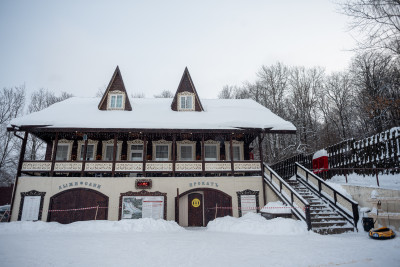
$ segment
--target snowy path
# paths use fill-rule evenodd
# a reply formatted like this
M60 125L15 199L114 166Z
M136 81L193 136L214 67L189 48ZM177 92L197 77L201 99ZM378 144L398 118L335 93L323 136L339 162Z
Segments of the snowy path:
M369 239L366 233L345 234L334 236L322 236L314 234L281 236L265 235L256 235L236 233L224 233L198 230L194 231L186 230L177 232L131 232L127 233L117 232L96 233L88 232L50 232L14 233L0 232L0 252L1 266L150 266L343 266L400 266L400 237L393 240L379 241Z

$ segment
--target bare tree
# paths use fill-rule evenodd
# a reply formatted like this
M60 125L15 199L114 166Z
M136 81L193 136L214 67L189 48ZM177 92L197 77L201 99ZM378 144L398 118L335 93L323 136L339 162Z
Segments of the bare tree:
M18 152L20 144L19 139L15 138L11 132L7 132L7 127L11 120L21 115L23 111L25 100L25 86L18 86L20 87L8 88L3 88L0 92L0 184L8 185L14 180L15 172L18 160Z
M354 0L343 3L341 6L343 13L354 19L350 26L353 29L357 29L365 38L359 41L359 48L369 50L376 50L376 49L388 51L400 55L400 0Z
M131 94L131 97L134 98L145 98L145 94L141 92L137 93Z
M157 95L154 95L155 98L173 98L174 96L174 95L171 91L167 90L162 91L160 94Z
M73 96L74 95L64 92L62 92L60 96L55 96L54 92L41 88L31 94L30 102L28 108L28 113L37 112L46 108L55 103L60 102ZM25 157L30 160L36 160L44 157L44 145L43 140L33 135L29 135Z

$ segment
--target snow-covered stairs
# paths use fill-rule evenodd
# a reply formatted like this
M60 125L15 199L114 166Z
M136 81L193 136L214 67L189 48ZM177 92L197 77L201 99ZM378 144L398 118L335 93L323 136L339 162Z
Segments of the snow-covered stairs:
M332 207L316 194L310 190L304 185L296 180L289 180L286 182L305 199L309 202L310 206L310 211L312 230L317 233L322 234L338 234L350 231L354 231L353 226L345 220L345 218L336 212Z

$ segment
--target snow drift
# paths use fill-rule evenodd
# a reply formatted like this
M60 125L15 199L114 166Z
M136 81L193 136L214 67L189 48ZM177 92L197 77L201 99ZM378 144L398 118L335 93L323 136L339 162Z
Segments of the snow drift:
M114 221L82 221L69 224L61 224L54 222L48 222L36 221L38 222L23 221L0 224L0 232L9 232L7 233L15 232L19 233L24 232L80 232L93 233L116 232L167 232L186 231L174 221L166 221L161 219L157 220L149 218L143 218L141 219Z
M220 232L243 233L250 234L273 235L298 235L313 234L313 232L307 232L307 226L305 222L292 219L276 218L271 220L267 220L259 214L252 213L248 213L243 216L244 217L236 218L228 216L222 218L218 218L208 223L207 230L210 231Z

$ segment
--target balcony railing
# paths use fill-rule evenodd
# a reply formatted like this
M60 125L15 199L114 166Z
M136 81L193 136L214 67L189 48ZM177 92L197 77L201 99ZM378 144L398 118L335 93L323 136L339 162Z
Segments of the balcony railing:
M154 161L118 161L114 162L110 161L54 161L54 167L52 167L52 161L25 161L23 162L21 171L27 173L68 172L73 172L106 173L110 172L121 173L205 173L230 173L246 172L248 173L261 172L261 161L249 160L251 161L232 161L218 161Z

